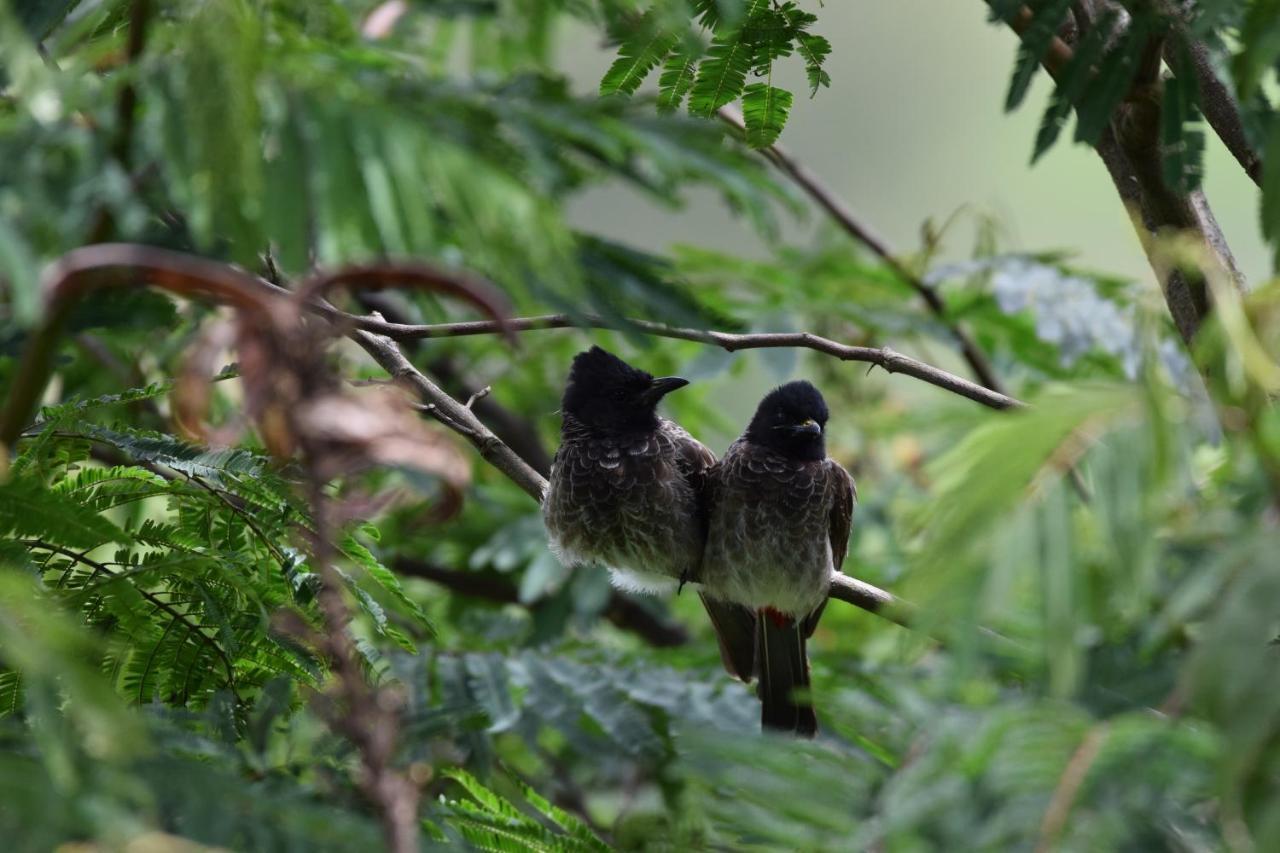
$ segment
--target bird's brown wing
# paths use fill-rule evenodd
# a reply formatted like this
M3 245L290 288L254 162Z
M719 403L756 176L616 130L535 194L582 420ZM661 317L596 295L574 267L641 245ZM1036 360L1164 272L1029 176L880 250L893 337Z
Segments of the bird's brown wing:
M857 499L856 486L852 477L845 469L833 460L828 460L827 467L828 476L833 480L834 499L829 517L829 537L831 546L833 567L836 571L840 571L847 552L848 542L850 538L853 514Z
M717 460L715 454L704 445L691 436L687 431L672 422L667 422L664 426L673 440L677 453L677 465L684 475L699 487L704 486L708 475Z
M664 420L661 428L669 437L674 445L677 467L681 474L692 486L697 497L697 511L704 538L709 520L711 503L710 473L717 460L715 454L681 427L673 422Z
M828 533L832 555L832 564L835 571L840 571L847 552L848 543L851 532L853 512L857 501L856 485L851 475L841 466L833 460L827 460L826 467L827 476L831 479L831 485L834 496L829 516ZM805 638L811 637L825 607L825 602L804 619Z

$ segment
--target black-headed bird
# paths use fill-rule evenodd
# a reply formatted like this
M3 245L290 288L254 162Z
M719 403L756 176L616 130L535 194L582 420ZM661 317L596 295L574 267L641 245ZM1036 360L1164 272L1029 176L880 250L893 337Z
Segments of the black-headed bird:
M806 646L826 602L833 573L839 569L846 553L857 494L852 476L826 454L824 434L829 412L820 392L808 382L796 380L773 390L763 398L746 430L713 469L709 478L710 524L700 575L701 591L721 643L722 656L729 671L747 681L756 676L764 727L810 736L817 732L817 718L810 699L793 695L797 689L807 690L810 682Z
M627 591L666 592L695 577L702 558L707 516L703 495L706 475L716 456L679 426L657 414L656 407L665 394L689 384L679 377L656 378L596 346L574 357L562 401L561 443L554 458L542 510L552 549L567 565L595 561L609 567L615 585Z

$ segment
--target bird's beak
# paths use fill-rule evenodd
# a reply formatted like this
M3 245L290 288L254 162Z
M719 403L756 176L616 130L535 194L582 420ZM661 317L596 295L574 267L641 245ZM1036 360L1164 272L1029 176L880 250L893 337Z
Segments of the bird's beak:
M688 380L678 377L663 377L654 379L649 389L644 392L643 397L646 402L655 404L667 394L689 384Z
M810 435L820 435L822 432L822 427L819 423L812 419L807 419L801 423L792 427L792 431L797 434Z

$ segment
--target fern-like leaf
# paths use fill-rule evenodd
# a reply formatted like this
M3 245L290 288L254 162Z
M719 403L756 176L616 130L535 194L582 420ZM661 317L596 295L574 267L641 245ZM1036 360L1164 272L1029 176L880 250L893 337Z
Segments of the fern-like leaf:
M743 112L747 144L754 148L764 148L773 144L781 132L792 104L793 95L788 91L762 83L757 83L746 86L743 96Z
M1114 18L1112 13L1099 20L1099 25L1092 28L1078 44L1071 61L1060 76L1040 125L1033 152L1032 162L1037 161L1056 141L1073 105L1080 102L1091 82L1095 67L1102 58L1106 47Z
M73 548L87 549L113 542L124 542L128 540L127 534L106 518L89 508L50 492L41 485L24 478L0 486L0 534L36 537Z
M750 39L753 32L752 25L767 7L767 0L752 0L745 12L745 25L717 34L700 66L690 94L689 109L691 114L709 117L721 107L733 101L742 93L747 75L752 70L757 45Z
M1165 182L1179 193L1187 193L1198 188L1202 177L1202 163L1205 140L1203 129L1198 126L1201 120L1194 74L1187 51L1184 47L1179 51L1173 64L1174 75L1165 81L1160 112L1162 169Z
M608 849L604 842L582 822L554 806L527 786L518 786L532 806L551 821L561 832L556 832L526 814L505 798L491 790L470 774L460 769L452 769L446 774L463 788L473 800L452 800L447 803L453 812L450 822L468 842L485 850L504 851L546 851L552 853L599 853Z
M1040 5L1027 29L1022 35L1005 104L1006 111L1012 111L1020 105L1028 90L1039 65L1070 5L1070 0L1048 0Z
M823 36L802 32L797 35L797 49L805 63L806 72L812 97L816 95L820 87L829 87L831 83L831 77L822 65L831 50L831 43Z
M1116 107L1124 97L1136 72L1140 53L1147 40L1151 25L1149 17L1143 15L1135 15L1117 43L1113 45L1097 68L1094 80L1079 103L1075 137L1076 141L1092 144L1096 142L1109 124Z
M353 536L346 536L341 543L341 551L362 569L374 581L393 598L414 621L425 630L429 631L433 630L429 619L419 605L407 596L397 576L377 559L370 551ZM367 532L373 529L369 524L361 528Z
M618 57L601 80L600 95L633 94L650 72L665 59L677 42L677 34L655 27L653 15L649 14L643 17L636 26L634 32L618 47Z
M658 111L665 114L674 112L680 107L693 84L698 64L696 59L681 52L675 52L668 57L659 80L659 94L657 104Z

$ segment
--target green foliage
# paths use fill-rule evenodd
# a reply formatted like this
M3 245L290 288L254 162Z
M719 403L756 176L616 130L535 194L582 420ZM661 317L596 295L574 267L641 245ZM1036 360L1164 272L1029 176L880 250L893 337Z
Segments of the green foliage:
M830 82L815 17L794 2L412 3L389 33L365 32L371 3L210 0L155 7L143 56L122 68L130 3L12 4L0 15L6 94L1 104L0 389L12 386L30 327L41 319L40 266L89 240L134 240L236 262L283 278L398 254L490 276L520 312L602 313L621 330L529 333L515 354L496 338L431 339L405 352L461 399L490 384L473 410L538 456L554 445L565 365L589 339L659 374L684 373L698 385L665 401L666 411L720 452L769 382L811 376L831 402L828 450L859 477L861 500L845 570L915 602L917 631L832 602L810 645L822 737L810 744L760 733L753 689L726 676L695 596L621 601L598 567L563 568L548 550L536 505L479 459L457 518L432 518L400 472L381 469L326 485L336 518L335 560L365 676L403 704L392 763L422 785L423 848L573 851L609 849L1280 849L1275 526L1280 420L1275 414L1276 290L1263 287L1206 327L1191 357L1179 347L1159 292L1077 267L1063 253L1007 254L983 220L971 260L954 264L954 229L925 225L925 246L899 260L939 295L939 313L926 315L904 274L829 232L802 246L781 241L780 217L796 207L750 150L777 140L793 98L771 78L777 61L801 61L812 94ZM328 724L329 663L286 626L321 626L301 461L270 458L245 426L245 389L233 364L211 384L207 445L179 432L172 395L219 309L116 289L89 297L71 312L43 409L0 462L0 833L18 850L192 843L239 850L374 850L382 843L377 809L360 793L361 757ZM1027 410L994 413L923 383L796 350L726 351L639 334L627 317L730 331L808 331L852 344L899 349L956 368L955 327L964 328ZM668 258L576 229L567 208L581 192L611 181L671 207L707 188L767 240L752 252L680 247ZM1148 4L1131 4L1128 26L1104 16L1061 70L1034 148L1042 156L1075 110L1077 140L1098 141L1129 99L1148 35L1176 33ZM1233 76L1254 142L1272 160L1274 41L1270 4L1200 3L1191 26ZM1201 102L1176 51L1159 88L1161 167L1169 188L1189 193L1200 179ZM619 43L600 98L578 96L550 65L549 39L566 8ZM1017 107L1070 3L1035 2L1008 93ZM388 302L413 322L455 319L452 308L420 293ZM322 356L342 379L386 379L349 346ZM1280 235L1280 179L1264 168L1263 225ZM747 131L739 141L705 116L741 99ZM647 638L678 621L691 641L657 647ZM126 83L140 105L128 134L119 121ZM657 70L657 112L631 98ZM1025 4L991 2L998 16Z
M808 31L818 18L790 0L776 5L760 0L692 3L700 25L711 37L704 53L696 52L691 45L701 45L697 35L687 31L688 21L682 14L665 14L660 4L636 19L624 18L618 27L618 57L600 82L602 94L633 94L647 75L660 64L664 67L658 83L658 111L675 111L688 95L688 109L692 115L712 117L719 109L741 99L746 127L746 143L753 148L766 148L778 139L793 101L791 92L771 85L773 62L798 53L803 60L812 95L831 81L822 65L832 49L826 38ZM766 78L766 83L746 83L749 74Z
M1149 97L1133 91L1138 66L1144 54L1173 38L1169 31L1177 27L1160 8L1145 3L1132 9L1124 16L1111 7L1099 8L1096 18L1072 43L1069 60L1057 71L1053 93L1042 118L1033 149L1032 161L1037 160L1053 146L1073 108L1077 115L1075 142L1096 145L1127 99ZM1186 49L1182 44L1170 76L1164 80L1159 129L1165 181L1176 191L1186 193L1197 188L1201 177L1204 143L1202 130L1197 127L1199 91ZM1043 0L1029 5L1034 13L1023 32L1004 107L1011 112L1022 104L1043 61L1050 61L1050 47L1066 20L1076 21L1066 0ZM989 3L996 18L1009 20L1017 14L1020 4Z
M653 15L646 15L635 26L618 48L619 57L606 73L600 84L600 90L603 95L621 94L632 95L644 79L675 47L677 39L676 34L656 28ZM670 85L671 90L681 82L675 79Z
M601 851L610 849L585 823L547 801L528 786L517 783L518 793L541 818L556 826L553 830L522 812L506 798L490 790L465 771L454 770L448 776L460 785L471 799L467 800L454 799L446 802L452 813L448 821L470 845L482 850L505 851L543 850L562 851Z
M792 102L791 92L765 84L756 83L746 86L743 93L743 112L747 142L754 147L768 147L780 135Z

